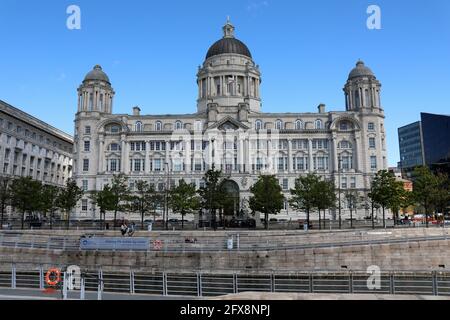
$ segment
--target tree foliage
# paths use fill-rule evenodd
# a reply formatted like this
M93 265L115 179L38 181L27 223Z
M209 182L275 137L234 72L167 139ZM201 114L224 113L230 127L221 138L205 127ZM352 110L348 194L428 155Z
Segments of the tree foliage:
M24 229L25 214L28 213L30 214L40 209L41 202L40 199L41 182L36 181L29 177L22 177L13 180L11 184L11 205L21 212L21 228Z
M112 209L114 212L114 227L116 226L117 216L117 212L124 209L126 206L126 201L129 200L130 194L127 182L128 178L123 174L114 175L112 180L111 187L112 198L111 201Z
M215 169L214 164L211 169L206 172L204 178L205 185L198 190L198 194L200 195L200 207L210 212L213 225L214 228L216 228L216 211L222 207L223 191L222 189L223 179L222 171Z
M82 197L84 192L77 184L75 180L68 180L66 184L65 188L63 188L59 195L58 200L58 205L61 209L65 211L67 216L67 224L66 226L69 230L70 222L70 214L73 208L75 207Z
M182 228L184 228L184 217L187 213L195 211L199 209L200 205L200 200L197 194L196 188L195 184L187 184L183 179L179 181L179 185L174 188L170 191L169 198L168 202L170 207L172 208L173 212L177 212L181 214L182 218Z
M322 178L315 174L309 174L296 179L294 189L290 189L291 197L288 203L295 209L305 211L307 216L307 224L310 225L310 213L316 209L320 210L324 210L333 206L334 206L336 200L335 187L332 181L322 180Z
M267 230L269 226L268 219L270 214L278 214L284 206L284 196L278 180L274 175L262 175L256 183L252 186L250 190L252 194L249 200L249 205L251 209L256 212L264 213L265 219L265 227Z

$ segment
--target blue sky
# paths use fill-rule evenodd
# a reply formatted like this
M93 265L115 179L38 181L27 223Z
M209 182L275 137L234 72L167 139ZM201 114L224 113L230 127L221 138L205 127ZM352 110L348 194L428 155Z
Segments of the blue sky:
M196 72L210 45L222 36L221 28L229 14L236 28L236 36L248 45L263 74L262 95L264 112L315 112L318 103L325 103L328 110L344 110L344 96L342 90L349 72L360 57L373 70L383 85L382 103L385 109L389 158L390 165L395 165L399 159L397 136L398 127L420 119L420 112L450 114L450 1L446 0L382 0L317 0L313 1L263 0L192 1L180 0L152 1L58 0L27 1L23 0L0 0L0 99L9 103L69 133L73 133L73 122L76 109L76 90L86 73L96 64L101 64L110 77L116 92L114 113L131 113L132 106L139 105L145 114L192 113L196 111ZM370 30L366 28L367 8L371 3L381 7L382 30ZM71 3L81 7L81 30L68 30L66 26L66 9Z

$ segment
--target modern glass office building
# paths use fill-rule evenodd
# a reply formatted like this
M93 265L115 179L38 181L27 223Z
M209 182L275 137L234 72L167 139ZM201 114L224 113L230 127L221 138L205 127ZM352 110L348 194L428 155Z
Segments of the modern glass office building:
M418 166L426 165L435 170L449 171L450 151L450 116L425 113L421 113L421 121L416 122L405 126L398 129L400 156L400 167L404 175L408 176L413 169Z

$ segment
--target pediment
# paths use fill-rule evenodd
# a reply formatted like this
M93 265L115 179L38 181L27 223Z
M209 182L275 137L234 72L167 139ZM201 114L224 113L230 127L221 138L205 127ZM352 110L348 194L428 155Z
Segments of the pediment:
M228 116L212 125L207 129L217 129L222 131L226 131L231 130L236 131L240 129L244 130L248 130L250 128L245 125L239 121L229 116Z

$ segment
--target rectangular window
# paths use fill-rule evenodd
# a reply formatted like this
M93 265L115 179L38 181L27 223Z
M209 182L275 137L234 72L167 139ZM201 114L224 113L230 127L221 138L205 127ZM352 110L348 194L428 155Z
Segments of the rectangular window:
M107 167L107 171L114 172L119 172L120 170L120 161L117 159L110 159L109 162L109 167Z
M286 178L285 177L282 181L282 189L284 190L288 190L289 188L289 180Z
M90 152L90 141L84 141L84 151L86 152Z
M347 178L345 177L343 177L341 183L341 188L343 189L347 189Z
M202 171L202 160L200 159L195 159L195 163L194 168L195 171Z
M161 171L162 169L161 163L161 159L155 159L154 162L154 171Z
M343 157L342 158L342 169L345 170L353 169L353 157L351 156L345 156Z
M372 123L368 123L368 131L375 131L375 124L371 122Z
M89 171L89 159L83 159L83 170L84 172Z
M370 159L371 169L373 170L377 170L377 157L375 156L371 156Z
M87 199L82 199L81 202L81 211L87 211Z
M134 164L133 171L138 172L142 171L141 170L141 159L134 159L133 162Z
M369 148L374 149L376 148L376 143L375 138L369 138Z
M89 191L88 190L88 180L82 180L82 190L85 192Z
M89 135L90 133L91 135L91 127L90 126L86 126L85 129L85 134Z
M354 189L356 188L356 179L355 177L351 177L350 184L351 184L351 188Z

